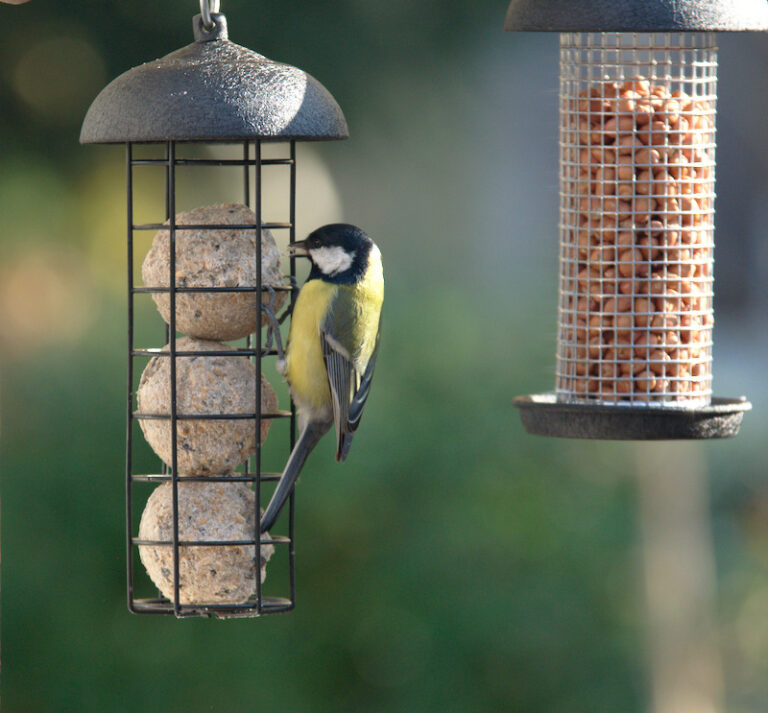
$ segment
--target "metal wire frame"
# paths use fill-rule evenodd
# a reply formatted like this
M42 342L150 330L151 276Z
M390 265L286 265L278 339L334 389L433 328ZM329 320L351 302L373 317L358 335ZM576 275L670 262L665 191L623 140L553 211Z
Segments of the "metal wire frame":
M264 472L262 468L260 428L262 419L290 418L289 452L295 446L296 414L292 404L290 411L262 413L260 389L263 357L275 355L277 351L262 345L262 309L258 310L256 331L247 337L247 347L207 352L205 356L248 357L254 361L256 372L255 412L243 414L222 414L208 415L179 413L177 409L176 357L200 355L176 349L176 294L188 292L266 292L271 288L261 287L261 240L255 240L256 283L253 287L197 288L182 288L175 285L176 193L176 167L181 166L239 166L243 168L242 176L244 203L255 211L255 225L227 226L214 225L196 226L184 225L184 229L233 229L256 230L259 237L263 228L288 230L290 242L296 241L296 141L289 141L289 157L264 159L260 140L242 142L243 159L195 159L177 158L177 142L170 141L165 144L165 156L161 159L134 158L134 144L126 143L128 335L126 466L126 519L127 595L129 611L139 614L174 614L178 617L204 616L247 617L288 611L295 606L294 493L288 499L288 536L260 536L261 485L279 480L280 473ZM253 483L255 492L255 531L252 539L226 541L181 540L179 536L179 482ZM212 546L254 546L256 593L246 602L239 604L181 604L180 599L180 547L207 547ZM177 426L178 420L211 420L249 419L254 421L256 447L252 471L249 458L245 463L244 472L230 475L196 476L179 476L177 458ZM134 536L133 487L136 483L165 483L172 483L173 537L167 541L149 541ZM136 413L134 405L134 359L149 356L170 358L170 413L165 415ZM137 599L134 595L134 548L147 545L173 548L173 601L163 597ZM170 274L168 288L149 288L134 285L134 231L168 229ZM171 422L171 468L163 464L161 474L133 474L133 423L140 419L165 419ZM165 326L166 351L152 348L137 348L134 343L135 295L143 293L168 293L170 304L169 324ZM134 219L134 167L149 165L164 168L166 224L135 224ZM262 220L262 167L279 165L290 167L289 218L287 222L267 223ZM260 573L261 549L264 545L287 549L289 593L280 597L263 595ZM296 274L295 258L290 258L291 287L283 288L290 290L291 308L296 298L295 278Z
M559 402L698 407L710 403L711 387L714 187L717 48L712 33L561 33L560 76L560 257L556 392Z

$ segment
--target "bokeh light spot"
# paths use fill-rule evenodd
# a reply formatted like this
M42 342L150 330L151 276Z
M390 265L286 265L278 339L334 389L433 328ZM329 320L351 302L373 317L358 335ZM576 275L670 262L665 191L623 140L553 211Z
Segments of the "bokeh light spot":
M83 268L83 260L71 251L47 248L38 248L7 260L0 269L0 346L4 355L19 357L53 344L76 343L91 323L94 315L94 300L90 299L90 282Z
M12 73L12 86L17 95L38 120L52 124L66 124L80 121L89 103L105 83L105 65L99 52L86 38L71 36L48 36L30 44L19 56Z

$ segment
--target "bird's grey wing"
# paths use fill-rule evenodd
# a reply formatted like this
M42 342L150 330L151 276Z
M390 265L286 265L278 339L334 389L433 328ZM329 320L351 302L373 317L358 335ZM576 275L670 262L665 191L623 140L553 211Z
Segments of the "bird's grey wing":
M351 360L348 348L337 339L335 334L348 334L348 331L338 332L334 329L334 321L332 317L324 326L322 333L322 348L331 392L337 439L337 448L336 459L342 461L346 458L355 431L359 425L363 409L369 393L378 351L380 330L380 323L373 352L362 374L357 370Z
M334 420L337 438L337 447L336 460L342 460L342 455L348 448L347 444L351 439L353 430L349 426L349 408L361 379L350 360L339 351L339 346L330 334L322 331L322 346L332 399Z
M379 323L379 330L377 334L375 347L364 373L358 384L348 409L347 420L348 435L345 441L341 446L341 450L337 454L337 459L342 461L346 458L352 439L352 435L357 428L360 422L364 405L368 397L375 367L379 346L381 327Z
M364 372L355 390L348 412L348 419L351 429L355 430L359 423L362 413L362 411L368 397L373 376L379 348L381 329L381 322L379 322L379 327L376 338L375 347Z

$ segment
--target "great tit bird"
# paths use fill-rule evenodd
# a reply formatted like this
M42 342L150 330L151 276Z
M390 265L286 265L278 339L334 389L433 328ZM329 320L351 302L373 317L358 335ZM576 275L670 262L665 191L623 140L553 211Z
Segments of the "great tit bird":
M383 269L379 248L360 228L346 224L330 224L313 231L305 240L291 243L288 248L293 254L307 256L311 261L311 270L298 295L293 309L285 355L278 359L277 367L287 380L297 410L300 434L285 467L272 498L261 520L261 532L271 528L285 503L307 457L322 437L335 425L337 442L336 461L343 461L347 455L369 393L379 345L381 311L384 293Z

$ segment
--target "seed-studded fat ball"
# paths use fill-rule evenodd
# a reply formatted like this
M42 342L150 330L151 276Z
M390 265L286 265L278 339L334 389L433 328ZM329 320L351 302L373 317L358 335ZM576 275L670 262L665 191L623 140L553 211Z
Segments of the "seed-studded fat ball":
M211 414L240 414L255 413L256 370L249 358L237 356L205 356L204 352L232 350L224 343L180 337L176 342L176 351L201 352L200 356L176 356L176 413L180 415ZM215 420L178 418L177 423L177 470L182 475L228 474L256 451L255 423L253 419L229 419ZM171 415L170 357L158 355L152 358L142 374L137 395L139 414ZM157 455L168 465L172 467L171 419L140 419L140 424L146 439ZM261 413L275 413L277 407L277 397L271 385L261 376ZM261 419L260 442L265 440L271 423L271 419ZM170 350L167 344L162 351Z
M175 236L175 287L256 287L256 229L187 229L177 228ZM202 339L229 340L243 338L257 329L259 297L253 292L233 292L213 293L176 293L176 329L184 334ZM229 203L198 208L175 215L176 225L255 225L257 218L251 209L241 204ZM169 230L159 230L142 265L142 276L146 287L169 287L170 265ZM270 230L263 229L261 237L262 287L284 286L284 279L280 272L279 252ZM170 297L168 293L155 293L153 298L165 322L170 324ZM272 304L273 312L279 310L286 300L286 291L275 291ZM264 304L270 305L270 293L264 292L261 297ZM262 314L262 327L269 323Z
M177 483L179 541L253 541L255 536L255 493L242 482L182 482ZM254 593L256 586L256 545L190 545L179 547L179 599L181 604L235 604L244 602ZM164 483L157 488L148 499L139 527L139 539L173 542L173 492L171 483ZM174 602L174 565L172 544L139 546L140 558L153 582L165 597ZM260 548L260 574L262 583L266 575L266 564L274 552L273 544L262 544Z

